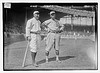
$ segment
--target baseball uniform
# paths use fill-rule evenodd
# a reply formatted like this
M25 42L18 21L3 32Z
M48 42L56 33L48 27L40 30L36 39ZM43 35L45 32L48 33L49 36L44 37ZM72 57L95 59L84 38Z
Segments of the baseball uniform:
M39 43L41 38L39 34L31 33L32 32L36 32L41 30L40 26L41 22L38 20L36 20L33 16L33 18L27 21L26 30L26 37L31 37L30 46L29 44L30 48L30 51L33 52L37 52L38 46L39 48Z
M44 25L47 25L49 33L48 34L46 39L46 43L47 47L46 45L46 51L50 51L55 41L55 50L59 50L59 46L60 38L60 34L53 31L60 30L59 25L60 27L60 25L59 21L55 19L56 20L50 19L48 21L47 19L44 23L46 24Z

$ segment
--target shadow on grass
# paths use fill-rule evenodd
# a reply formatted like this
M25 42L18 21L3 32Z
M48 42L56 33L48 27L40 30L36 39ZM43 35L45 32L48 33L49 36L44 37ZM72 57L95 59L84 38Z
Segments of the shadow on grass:
M75 58L75 56L62 56L64 57L59 57L60 61L66 60L71 58ZM44 59L42 60L37 62L37 64L41 64L46 62L46 60ZM51 57L53 58L49 58L49 62L54 61L56 61L56 57Z

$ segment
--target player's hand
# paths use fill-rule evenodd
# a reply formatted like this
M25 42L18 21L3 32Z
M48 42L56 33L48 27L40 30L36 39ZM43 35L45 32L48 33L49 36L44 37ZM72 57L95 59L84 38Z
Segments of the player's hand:
M28 39L26 40L31 41L31 37L30 36L26 38Z
M64 30L57 29L56 32L60 33Z
M41 33L41 32L40 30L35 33L39 34Z
M63 32L63 29L60 29L60 32Z
M55 31L58 32L60 31L58 27Z

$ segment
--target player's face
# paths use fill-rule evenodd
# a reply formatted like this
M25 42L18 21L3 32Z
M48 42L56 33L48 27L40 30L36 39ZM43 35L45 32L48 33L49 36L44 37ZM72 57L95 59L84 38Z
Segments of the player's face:
M53 19L57 16L54 14L52 14L49 16Z
M34 17L37 19L39 19L39 13L35 14L34 13Z

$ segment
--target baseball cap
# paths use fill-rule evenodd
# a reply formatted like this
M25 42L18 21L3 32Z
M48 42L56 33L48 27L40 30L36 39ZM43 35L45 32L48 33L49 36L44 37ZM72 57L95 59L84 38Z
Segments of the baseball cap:
M51 14L55 14L55 11L51 11L50 14L51 16Z
M33 14L38 14L40 12L38 11L34 11Z

